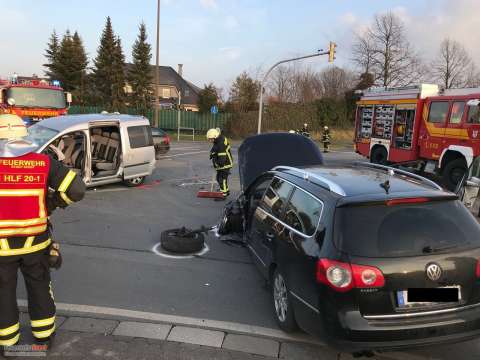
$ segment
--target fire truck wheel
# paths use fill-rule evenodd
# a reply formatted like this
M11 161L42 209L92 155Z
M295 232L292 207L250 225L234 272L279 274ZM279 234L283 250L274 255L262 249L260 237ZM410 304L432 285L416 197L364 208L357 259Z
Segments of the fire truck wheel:
M377 146L379 147L374 148L371 154L371 156L370 161L373 163L383 165L387 165L388 161L388 154L385 148L383 147Z
M455 159L457 160L450 161L445 167L442 174L442 178L444 186L450 191L454 191L457 185L461 180L467 170L467 165L464 159Z

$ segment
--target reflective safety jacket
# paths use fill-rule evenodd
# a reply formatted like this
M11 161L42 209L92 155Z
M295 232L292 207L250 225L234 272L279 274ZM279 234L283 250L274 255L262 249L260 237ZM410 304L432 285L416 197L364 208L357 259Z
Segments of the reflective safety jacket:
M212 148L210 152L210 157L216 170L220 170L229 169L233 167L233 159L230 145L228 140L225 136L221 135L215 139Z
M0 256L7 256L20 255L45 249L51 242L48 229L48 216L53 209L59 206L63 207L84 197L85 187L82 179L59 162L51 159L46 155L34 153L29 153L22 156L13 158L0 157ZM48 188L52 189L50 196Z

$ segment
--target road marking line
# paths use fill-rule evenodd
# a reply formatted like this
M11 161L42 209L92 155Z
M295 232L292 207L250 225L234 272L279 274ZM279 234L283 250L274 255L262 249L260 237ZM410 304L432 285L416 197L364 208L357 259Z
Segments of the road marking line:
M166 159L174 157L185 156L195 154L206 153L211 151L209 150L203 150L205 151L192 152L177 154L173 155L165 156L160 157L160 159Z
M94 306L78 304L60 303L56 303L57 311L85 315L96 315L111 316L116 318L135 319L145 320L149 322L157 322L176 325L190 326L207 329L225 331L225 332L243 334L271 338L286 341L298 342L324 346L325 344L307 335L300 334L296 335L287 334L280 330L258 326L232 322L205 319L172 315L131 310L99 306ZM27 300L19 299L17 304L24 310L28 308L28 304Z
M169 150L171 151L186 150L201 150L201 148L195 147L185 147L181 148L183 147L177 148L173 147Z

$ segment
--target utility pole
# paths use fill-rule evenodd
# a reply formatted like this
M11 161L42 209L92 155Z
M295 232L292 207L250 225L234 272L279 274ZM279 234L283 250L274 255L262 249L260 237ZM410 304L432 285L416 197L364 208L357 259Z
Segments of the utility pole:
M155 127L159 127L159 85L159 51L160 29L160 0L157 0L157 23L156 46L156 58L155 81L155 101L154 122Z
M178 100L177 117L177 141L180 141L180 136L181 118L181 91L178 91Z
M261 134L261 129L263 110L263 94L265 89L264 86L267 79L271 72L279 65L286 63L305 59L319 56L324 55L329 55L329 62L333 62L336 49L337 45L333 42L330 42L329 49L328 51L319 50L317 53L313 54L280 61L271 66L263 78L261 82L260 93L259 107L258 124L257 134Z

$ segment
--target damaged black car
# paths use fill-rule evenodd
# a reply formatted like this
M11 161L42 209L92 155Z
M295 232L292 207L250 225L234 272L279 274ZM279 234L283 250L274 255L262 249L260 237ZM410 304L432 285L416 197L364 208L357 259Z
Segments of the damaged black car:
M265 134L246 139L239 149L239 163L241 195L225 207L218 233L226 237L237 237L245 243L256 265L272 288L272 306L279 327L288 333L298 328L319 337L333 347L352 352L400 349L450 342L460 342L480 336L480 225L455 194L447 192L428 179L386 166L363 163L345 167L325 167L321 153L311 140L296 134Z

